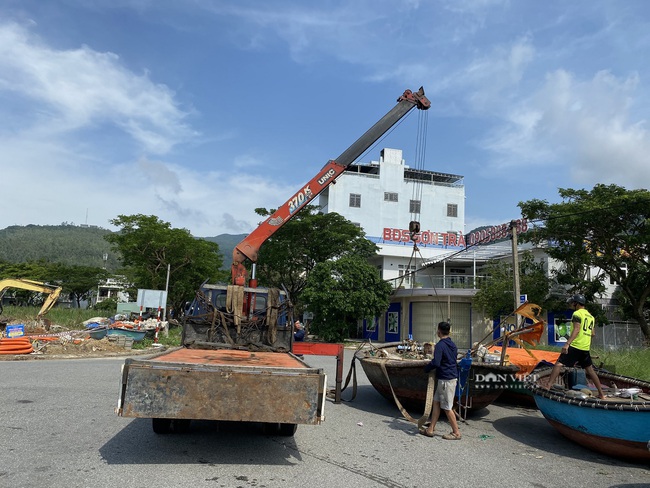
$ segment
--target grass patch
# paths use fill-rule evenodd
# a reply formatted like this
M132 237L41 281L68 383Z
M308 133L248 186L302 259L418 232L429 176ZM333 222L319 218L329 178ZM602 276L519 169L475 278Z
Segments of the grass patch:
M52 324L60 326L67 330L83 330L85 327L83 323L88 320L97 317L107 317L115 315L107 312L90 309L65 309L53 308L46 314L45 319L49 320ZM26 323L30 323L36 320L40 307L27 307L5 306L0 321L10 324ZM170 326L168 337L159 332L159 343L169 347L179 346L181 343L182 328ZM154 343L153 339L146 338L142 341L134 343L133 349L145 349L149 347Z
M591 351L592 360L595 366L599 366L618 374L643 380L650 381L650 348L606 350L594 348ZM561 348L559 347L544 345L540 345L535 348L548 351L561 352Z
M161 331L158 338L158 343L169 347L173 347L180 346L181 343L182 327L175 326L177 327L170 326L169 333L166 337ZM133 349L146 349L152 346L154 340L152 339L146 338L139 342L134 342Z
M591 352L595 365L599 365L602 363L604 368L611 367L614 373L649 381L650 381L650 348L643 348L641 349L620 349L615 351L607 350L607 351L595 349Z
M84 328L83 322L95 317L108 317L114 315L107 312L99 311L91 309L75 309L53 308L43 318L48 320L53 324L58 325L68 330L79 330ZM40 307L27 307L5 306L0 321L10 323L28 323L36 320Z

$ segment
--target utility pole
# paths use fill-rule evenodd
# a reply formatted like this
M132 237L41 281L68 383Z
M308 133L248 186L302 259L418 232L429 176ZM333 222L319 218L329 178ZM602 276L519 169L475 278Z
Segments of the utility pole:
M163 310L163 316L164 320L167 320L167 315L166 317L167 311L167 304L168 300L167 299L169 286L171 265L172 264L168 263L165 290L165 296L166 298Z
M512 310L516 310L519 306L520 289L519 270L518 249L517 236L517 226L516 221L512 220L510 223L510 228L512 235L512 252L513 260L514 294L514 309ZM518 314L515 314L515 326L518 326L519 322Z

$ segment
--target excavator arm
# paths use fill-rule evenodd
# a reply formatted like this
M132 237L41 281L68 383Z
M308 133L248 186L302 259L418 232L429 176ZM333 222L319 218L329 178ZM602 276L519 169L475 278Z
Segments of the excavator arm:
M416 92L407 89L397 100L397 105L391 110L335 160L331 160L305 185L282 205L234 248L232 264L232 284L244 286L247 276L247 271L244 263L246 259L256 263L261 245L267 240L300 210L332 183L351 164L384 134L409 112L416 107L422 110L430 109L430 102L426 97L422 87Z
M39 319L53 307L57 300L62 290L62 287L53 287L40 282L24 279L4 279L0 281L0 300L8 288L16 288L48 294L39 312L38 317ZM0 313L2 312L1 299L0 301Z

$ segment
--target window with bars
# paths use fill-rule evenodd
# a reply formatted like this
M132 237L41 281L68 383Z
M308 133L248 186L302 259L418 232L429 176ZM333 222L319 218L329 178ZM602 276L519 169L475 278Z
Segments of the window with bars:
M351 207L360 208L361 206L361 195L359 194L352 194L351 192L349 199L349 206Z
M450 217L458 217L458 205L456 204L447 204L447 216Z
M421 204L420 200L410 200L410 208L409 212L412 213L420 213L421 205Z
M393 192L384 192L384 201L391 202L398 202L398 194Z

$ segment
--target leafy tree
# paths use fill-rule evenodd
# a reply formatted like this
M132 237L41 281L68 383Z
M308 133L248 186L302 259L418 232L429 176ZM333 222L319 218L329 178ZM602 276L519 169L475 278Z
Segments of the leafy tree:
M125 274L137 288L164 290L166 284L168 264L170 268L169 277L168 301L175 310L182 310L185 302L191 299L201 283L207 279L213 282L225 278L225 273L219 269L223 263L218 244L201 239L194 238L187 229L175 229L168 223L160 220L155 216L147 216L139 214L129 216L121 215L110 221L114 226L121 227L120 231L105 237L121 255Z
M257 265L260 283L264 285L281 288L285 286L299 311L302 305L301 295L313 270L317 264L347 256L356 256L363 259L368 259L378 251L376 245L366 239L363 230L337 213L320 214L317 206L306 206L271 237L260 249ZM255 212L263 216L271 215L274 211L258 208Z
M585 190L559 189L563 202L558 204L550 204L546 201L536 199L519 204L524 217L531 221L543 221L544 225L522 235L522 240L546 244L548 255L567 264L563 276L559 276L559 281L569 282L567 272L571 272L573 279L573 291L583 292L588 300L593 300L595 294L602 290L605 274L614 279L629 302L629 313L639 324L646 341L650 341L650 327L644 311L650 295L650 279L640 285L636 273L650 274L650 251L650 193L646 190L627 190L616 185L606 185L598 184L590 191ZM594 276L589 273L592 267L603 271ZM634 273L628 274L628 269L633 269Z
M4 279L9 278L16 279L20 278L43 282L48 281L52 276L52 264L44 260L37 261L32 261L16 263L5 262L5 261L0 262L0 279Z
M513 285L514 281L512 263L500 260L489 260L482 271L488 278L481 282L478 290L474 297L474 302L485 311L488 317L497 317L501 315L507 315L514 311ZM528 301L546 308L548 304L551 281L546 274L542 263L535 263L532 253L524 252L521 256L519 264L520 280L520 288L522 292L528 294Z
M314 317L312 324L313 331L328 342L338 342L347 339L359 320L377 316L386 311L389 305L389 299L392 289L390 284L382 280L376 268L369 264L365 257L349 255L316 264L309 276L303 293L303 297Z
M117 299L113 298L108 298L94 305L94 310L101 312L108 312L112 314L116 313L117 307Z
M60 283L63 288L64 292L69 293L71 299L76 302L77 308L81 308L81 300L89 300L96 289L101 282L105 281L109 274L106 270L98 267L82 266L74 266L63 264L58 264L52 268L52 281Z
M634 289L644 289L650 286L650 276L645 269L632 266L628 268L628 282L630 287ZM623 319L627 319L634 318L634 306L631 302L626 294L619 288L614 292L613 297L616 302L617 302L619 310ZM647 322L650 321L650 296L648 296L643 306L643 314Z

